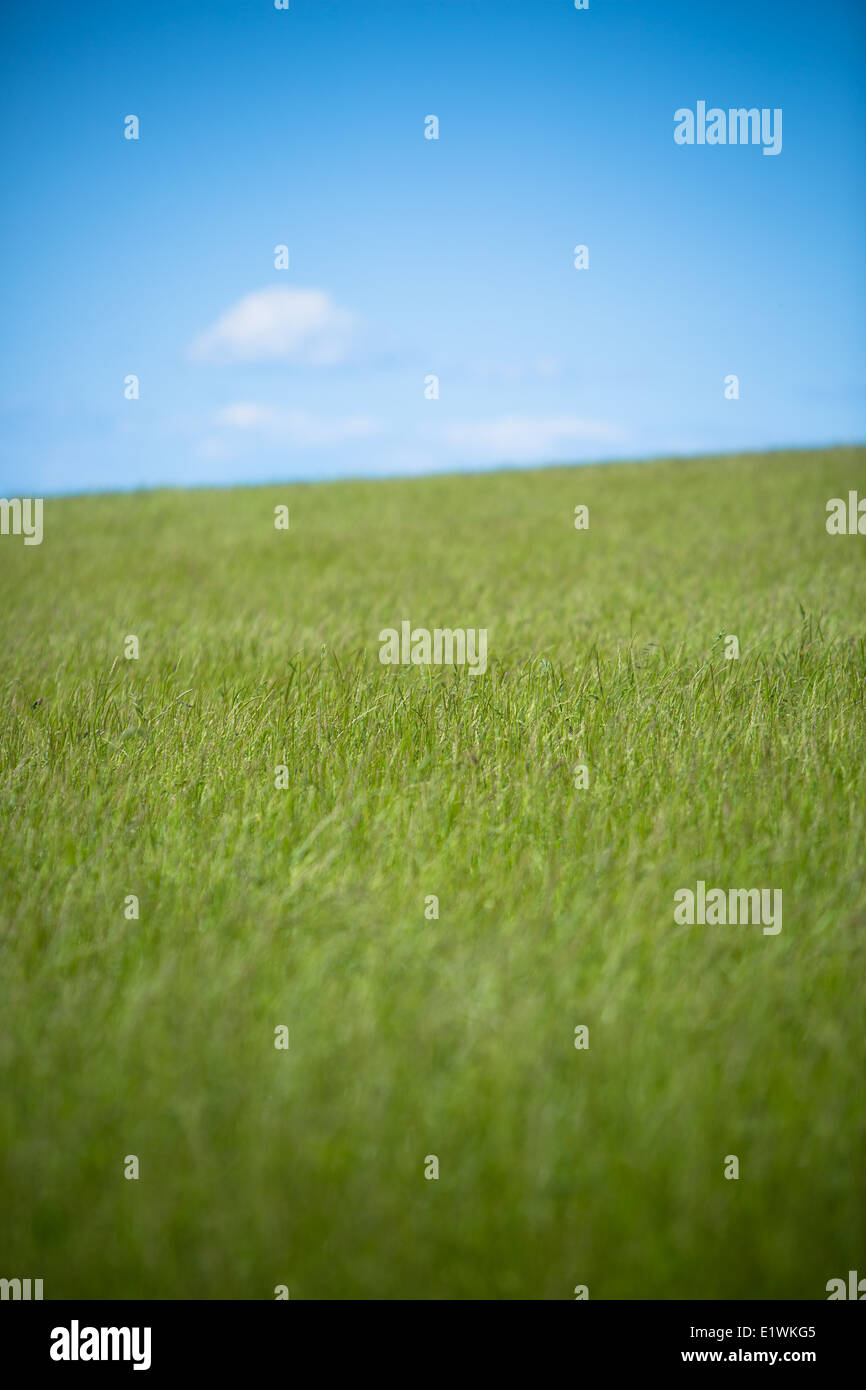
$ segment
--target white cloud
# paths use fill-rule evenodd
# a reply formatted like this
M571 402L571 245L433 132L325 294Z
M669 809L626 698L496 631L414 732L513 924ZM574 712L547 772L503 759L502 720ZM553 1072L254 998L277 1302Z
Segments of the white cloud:
M232 362L286 361L302 365L329 366L344 360L348 353L357 320L351 312L339 307L325 291L274 286L245 295L193 342L191 356L197 360Z
M382 432L379 423L369 417L353 416L341 419L317 417L304 411L275 407L249 402L238 402L225 407L217 413L215 424L231 430L255 433L269 442L285 447L302 448L334 445L353 439L367 438Z
M443 427L443 439L456 451L470 459L516 462L545 461L568 452L570 447L586 442L610 440L621 437L621 431L607 424L572 416L538 417L507 415L494 420L461 423Z

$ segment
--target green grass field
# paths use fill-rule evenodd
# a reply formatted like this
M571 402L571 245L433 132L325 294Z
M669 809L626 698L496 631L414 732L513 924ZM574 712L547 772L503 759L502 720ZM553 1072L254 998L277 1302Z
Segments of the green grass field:
M570 1299L581 1283L593 1298L824 1298L827 1280L865 1267L863 978L866 970L866 538L825 533L826 500L866 486L866 450L837 450L485 475L48 500L42 546L0 537L2 720L0 742L1 1276L44 1278L45 1298L271 1298L282 1283L293 1298ZM416 626L488 628L488 672L380 665L378 632L407 618ZM775 937L753 926L676 926L672 894L697 883L784 890L784 927ZM291 506L291 530L274 530L276 504ZM725 660L724 635L739 636L740 660ZM590 506L589 530L572 526L577 503ZM439 1157L439 1181L424 1179L426 1155ZM139 1181L124 1178L126 1155L139 1157ZM123 658L128 634L139 637L139 660ZM739 1180L723 1177L728 1154L739 1156ZM574 788L576 764L588 765L590 787ZM273 1046L278 1025L290 1028L289 1050ZM289 788L275 789L276 765L289 766ZM579 1024L589 1026L589 1050L573 1046ZM436 894L439 920L425 919L425 897Z

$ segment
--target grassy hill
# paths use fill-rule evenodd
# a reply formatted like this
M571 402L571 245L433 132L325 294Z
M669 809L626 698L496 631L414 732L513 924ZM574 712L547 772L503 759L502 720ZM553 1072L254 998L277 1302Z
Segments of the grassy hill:
M423 479L48 500L41 547L0 536L0 927L1 1276L43 1277L46 1297L271 1298L282 1283L294 1298L566 1298L582 1283L592 1298L825 1298L826 1280L864 1266L863 980L866 969L866 537L827 535L826 500L866 486L866 449ZM416 626L488 628L488 671L381 665L378 632L407 618ZM702 878L710 886L783 889L784 927L676 925L672 895ZM290 506L290 531L274 530L274 506ZM589 530L574 530L575 505L589 505ZM739 1180L724 1179L725 1156L739 1156ZM424 1179L426 1156L439 1157L439 1181ZM127 1155L139 1158L139 1181L123 1177ZM589 1049L574 1048L576 1026L589 1027ZM740 659L724 657L729 634L739 637ZM289 1027L289 1050L274 1047L278 1026Z

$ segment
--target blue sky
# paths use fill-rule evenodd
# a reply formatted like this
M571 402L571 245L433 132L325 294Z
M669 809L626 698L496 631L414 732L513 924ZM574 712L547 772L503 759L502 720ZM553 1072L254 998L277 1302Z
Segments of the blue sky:
M586 12L567 0L295 0L285 12L268 0L153 0L140 4L20 5L4 11L0 105L6 210L0 233L4 312L0 372L0 492L9 496L130 487L422 473L434 470L858 441L866 437L866 327L863 254L866 9L854 1L591 0ZM768 158L759 146L677 146L673 112L697 104L783 109L783 151ZM140 140L124 140L124 117L139 116ZM573 268L575 245L589 247L589 269ZM274 268L274 246L289 246L289 269ZM724 399L726 375L739 376L739 400ZM123 398L127 375L139 376L140 399ZM439 400L424 399L427 375L439 376ZM439 140L424 139L426 116L439 117Z

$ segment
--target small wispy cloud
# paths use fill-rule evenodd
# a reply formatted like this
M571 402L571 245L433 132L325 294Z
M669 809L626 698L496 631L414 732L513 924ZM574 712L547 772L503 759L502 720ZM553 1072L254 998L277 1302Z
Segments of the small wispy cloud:
M225 407L216 413L214 424L228 430L255 434L265 442L291 448L326 447L352 440L367 438L382 432L382 426L374 419L364 416L353 416L342 418L316 416L304 411L270 406L252 402L237 402Z
M623 433L616 427L605 423L568 415L545 417L506 415L493 420L462 422L443 427L442 437L446 444L468 459L478 461L500 460L504 462L544 462L568 452L569 448L583 443L619 439Z
M356 316L340 306L325 291L274 286L245 295L221 315L213 325L198 336L191 345L190 354L194 360L220 362L285 362L299 365L328 366L343 362L349 354L357 324Z

